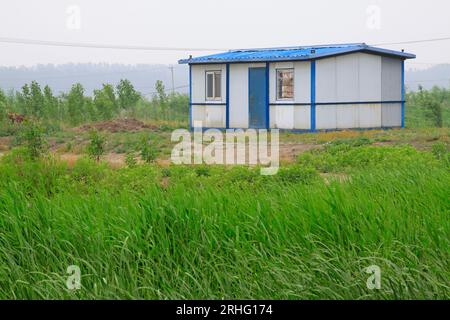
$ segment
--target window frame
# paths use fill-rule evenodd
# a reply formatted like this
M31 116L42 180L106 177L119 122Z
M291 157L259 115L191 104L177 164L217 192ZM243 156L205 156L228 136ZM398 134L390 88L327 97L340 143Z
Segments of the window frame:
M216 70L205 70L205 101L222 101L222 74L222 70L218 69ZM213 97L208 97L208 75L211 74L213 75L212 89ZM220 96L216 96L216 76L217 72L220 76Z
M276 69L275 70L275 74L276 80L275 78L276 87L275 98L276 96L276 101L295 101L295 68L278 68ZM279 91L279 87L278 76L280 71L292 71L292 89L293 95L292 93L292 98L283 98L278 96Z

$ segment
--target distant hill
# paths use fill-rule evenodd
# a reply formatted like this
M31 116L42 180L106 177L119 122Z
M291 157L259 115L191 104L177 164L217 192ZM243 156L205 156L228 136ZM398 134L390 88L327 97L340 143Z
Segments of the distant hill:
M422 70L408 71L405 74L405 84L408 89L412 91L416 91L421 84L425 89L429 89L435 86L450 88L450 64L440 64L427 69Z
M79 82L85 87L87 95L91 95L94 89L100 88L103 83L117 84L121 78L129 79L138 91L151 96L155 90L155 83L158 79L163 81L168 92L172 89L171 66L167 65L147 65L99 64L64 64L62 65L39 65L32 67L0 67L0 87L5 90L13 89L18 90L26 83L36 80L43 86L47 84L57 93L69 91L73 84ZM405 75L406 85L409 90L417 90L419 83L425 88L430 88L434 85L450 87L450 64L435 66L425 70L407 71ZM186 65L173 65L175 91L182 93L188 93L188 69Z
M43 87L48 84L56 93L63 92L68 92L73 84L79 82L84 86L87 95L91 95L94 89L101 88L102 83L106 83L117 84L120 80L125 78L130 80L138 91L147 95L151 95L155 90L155 84L158 79L164 82L167 92L170 92L172 85L171 66L167 65L133 65L111 64L73 64L53 65L39 65L32 67L0 67L0 87L5 90L20 90L24 84L36 80ZM174 83L175 91L183 93L188 93L188 68L184 65L173 65Z

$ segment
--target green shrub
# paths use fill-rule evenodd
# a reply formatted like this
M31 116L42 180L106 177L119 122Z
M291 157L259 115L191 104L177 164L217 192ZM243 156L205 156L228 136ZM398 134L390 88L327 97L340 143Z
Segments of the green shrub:
M137 159L136 161L134 152L130 151L126 153L125 162L128 167L131 168L135 167L137 164Z
M35 160L42 156L47 150L47 143L44 137L44 130L40 124L32 120L28 120L23 123L20 127L17 138L18 138L17 142L20 144L25 145L26 149L31 160Z
M147 163L151 163L155 161L157 156L157 150L150 140L145 134L141 139L140 153L141 157L142 160Z
M88 155L92 158L99 162L101 155L103 155L105 151L105 139L98 131L94 130L93 129L90 133L90 142L87 148Z

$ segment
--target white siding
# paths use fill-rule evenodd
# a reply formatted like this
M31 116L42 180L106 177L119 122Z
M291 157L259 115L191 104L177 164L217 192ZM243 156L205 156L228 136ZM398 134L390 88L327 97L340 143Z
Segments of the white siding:
M336 108L336 129L354 128L358 128L359 126L359 109L358 105L337 105Z
M402 97L402 82L401 84L402 76L402 60L398 59L390 58L386 57L382 57L382 97L384 101L400 101Z
M359 55L352 54L348 55L340 56L336 57L336 62L337 100L334 102L349 102L360 101L359 98ZM321 102L319 99L317 102Z
M362 128L374 128L381 127L381 104L366 104L364 105L359 105L359 127Z
M214 128L226 128L226 107L222 105L215 106L211 105L206 106L204 105L192 105L192 123L194 126L194 121L201 121L202 127L209 128L213 127Z
M316 106L316 129L322 130L323 129L336 129L337 125L337 106L335 105L319 105L321 106Z
M401 103L397 103L399 104L383 104L382 109L382 126L385 127L400 127L401 125Z
M318 105L316 108L316 129L322 129L368 128L382 127L382 106L380 103L370 104L357 104L357 102L377 102L382 101L382 57L364 53L355 53L316 61L316 103L345 102L356 102L355 104L329 105L322 106Z

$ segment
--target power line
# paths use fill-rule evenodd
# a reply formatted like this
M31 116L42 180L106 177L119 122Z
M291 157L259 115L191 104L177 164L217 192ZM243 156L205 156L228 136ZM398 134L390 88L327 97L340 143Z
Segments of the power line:
M70 47L87 48L106 49L129 50L158 51L208 51L227 51L230 49L220 48L197 48L175 47L163 47L153 46L110 44L81 43L75 42L61 42L57 41L41 40L18 38L0 37L0 43L24 44L27 45L53 46L62 47ZM396 42L389 42L372 44L375 46L384 45L392 45L409 44L431 42L450 40L450 37L443 37L441 38L433 38L427 39Z
M88 48L105 49L130 50L157 51L225 51L228 49L212 48L194 48L172 47L143 46L139 45L124 45L102 44L87 43L65 42L42 40L0 37L0 43L8 43L19 44L34 45L47 46L68 47Z
M393 45L408 44L421 43L430 42L443 41L450 40L450 37L445 37L441 38L436 38L417 40L406 41L400 42L382 43L373 44L374 46L385 45Z
M190 86L188 85L182 85L184 86L180 86L169 89L172 90L174 93L174 90L179 89L186 88ZM149 92L151 93L142 94L145 96L149 96L159 93L155 91L153 92Z

